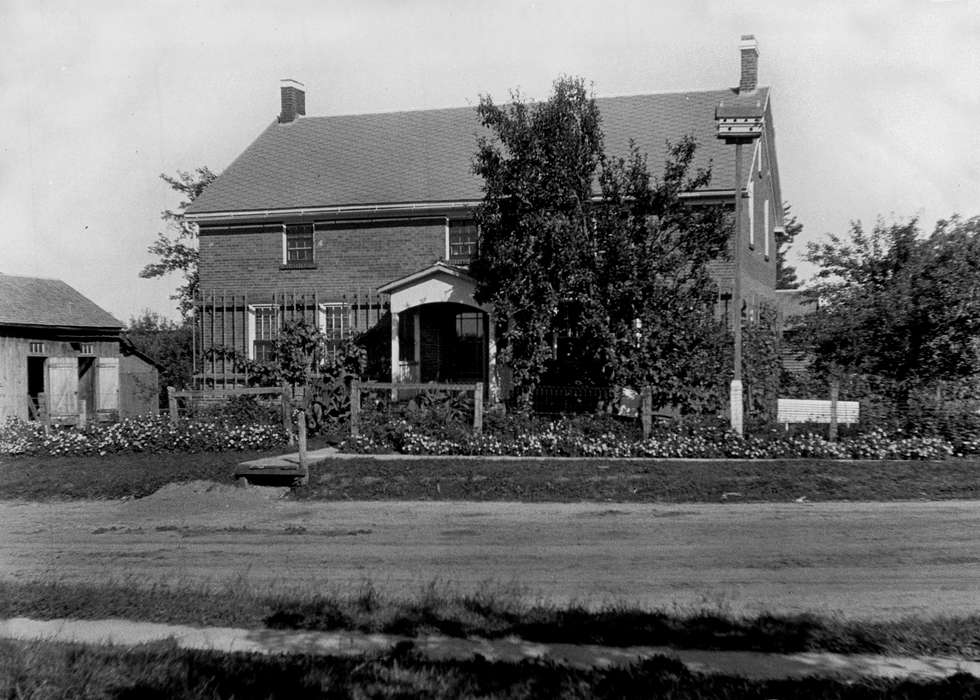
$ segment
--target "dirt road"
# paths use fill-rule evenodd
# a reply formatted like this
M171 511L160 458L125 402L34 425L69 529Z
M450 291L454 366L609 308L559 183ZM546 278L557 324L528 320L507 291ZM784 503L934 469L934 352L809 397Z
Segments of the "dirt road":
M386 592L411 594L435 579L470 590L485 582L522 586L531 597L594 602L626 600L654 607L724 605L736 612L838 612L851 617L891 618L911 614L980 614L980 502L943 502L701 505L547 504L416 502L309 503L283 500L264 489L245 489L197 483L169 487L148 498L132 501L41 503L0 502L0 577L7 580L114 581L224 586L235 581L269 587L343 591L369 580Z

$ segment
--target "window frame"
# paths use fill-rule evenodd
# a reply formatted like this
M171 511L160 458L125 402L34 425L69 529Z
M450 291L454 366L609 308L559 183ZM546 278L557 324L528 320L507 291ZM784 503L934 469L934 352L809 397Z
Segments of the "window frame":
M316 244L315 227L313 223L301 223L299 224L285 224L283 228L283 246L282 269L310 269L316 267ZM296 251L306 251L308 255L293 259L289 256ZM296 246L290 244L299 240L304 242L308 241L308 245Z
M450 219L447 224L446 245L447 243L446 256L446 260L452 265L459 267L468 267L474 258L478 254L479 246L479 227L476 221L469 219ZM460 262L462 257L453 255L453 246L459 246L464 245L469 247L469 254L465 262ZM466 230L472 229L472 240L453 241L454 229L458 235L461 229Z
M259 362L269 361L266 359L257 358L256 342L267 343L271 346L275 342L281 328L281 313L278 304L266 303L264 304L249 304L248 311L247 346L246 353L249 360ZM258 316L260 311L264 312L272 311L273 321L271 328L271 338L257 338L260 325Z
M353 327L352 308L350 304L345 302L320 302L317 308L316 326L324 338L324 348L326 356L335 355L339 350L341 345L354 335ZM327 326L328 319L340 319L339 330L332 321L329 330Z

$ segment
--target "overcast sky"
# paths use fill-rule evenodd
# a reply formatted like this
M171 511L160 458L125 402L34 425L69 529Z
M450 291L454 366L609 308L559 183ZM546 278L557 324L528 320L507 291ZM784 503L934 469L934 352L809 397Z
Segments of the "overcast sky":
M547 98L552 81L562 73L591 80L598 96L723 88L738 84L740 34L755 33L760 45L760 84L771 86L782 191L805 227L806 241L846 231L850 220L919 216L925 229L953 213L980 215L980 0L861 2L596 1L370 0L267 2L129 2L5 0L0 5L0 114L4 120L0 135L0 273L61 278L124 321L146 308L176 317L170 296L178 280L140 280L137 272L152 259L145 250L161 229L160 212L178 201L158 175L207 165L220 172L278 115L280 78L291 77L306 83L308 116L474 105L482 93L502 101L515 86L530 98Z

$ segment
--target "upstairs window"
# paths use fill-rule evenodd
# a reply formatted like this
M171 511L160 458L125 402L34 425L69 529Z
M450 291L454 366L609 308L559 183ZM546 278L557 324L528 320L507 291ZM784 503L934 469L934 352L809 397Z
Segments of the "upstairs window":
M313 224L294 224L285 226L285 251L284 262L286 266L308 266L314 264L314 231Z
M459 220L461 221L449 221L449 263L458 266L468 266L477 253L478 241L478 228L476 222Z

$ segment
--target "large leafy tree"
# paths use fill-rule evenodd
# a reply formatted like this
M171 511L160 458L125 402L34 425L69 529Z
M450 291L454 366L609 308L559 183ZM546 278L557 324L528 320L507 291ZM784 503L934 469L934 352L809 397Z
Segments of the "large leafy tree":
M679 195L708 185L711 171L692 168L696 144L689 137L669 146L662 177L651 179L645 157L632 146L629 157L605 160L599 177L601 198L595 212L598 252L590 271L590 288L582 304L580 325L596 346L591 350L604 358L603 375L607 383L620 386L651 386L655 406L678 405L687 410L700 411L715 407L718 397L718 380L727 339L724 326L715 313L717 289L708 272L707 263L725 254L730 237L730 219L720 206L691 207Z
M478 256L472 266L479 302L492 304L498 321L498 347L503 361L511 367L519 402L526 406L536 384L555 359L559 338L573 354L578 378L620 386L657 385L656 404L678 403L692 385L716 380L723 333L712 313L716 292L704 265L723 252L730 232L723 211L714 207L688 207L679 195L708 183L710 172L692 169L695 145L689 138L670 146L662 179L652 180L645 157L633 145L625 158L606 157L598 107L581 79L560 78L547 102L528 104L516 93L508 105L498 106L483 97L477 111L493 135L481 140L473 169L484 179L484 199L476 214L481 230Z
M847 237L830 236L829 241L809 244L807 259L821 268L808 294L819 300L819 309L804 318L804 338L816 351L818 369L875 375L893 381L899 400L907 400L910 389L933 380L966 378L980 373L980 216L965 220L957 216L938 222L931 236L920 236L917 220L887 224L879 220L870 234L858 223L853 223Z
M167 209L160 214L167 227L168 231L158 233L157 239L147 250L160 258L158 262L147 264L140 273L141 278L161 277L173 273L181 273L184 281L170 298L178 302L178 309L186 320L192 311L194 298L198 290L198 268L199 252L197 246L197 227L185 220L184 214L187 208L217 176L206 165L191 172L179 171L175 177L164 174L160 176L172 189L181 195L182 199L175 210Z
M481 230L478 256L470 268L477 282L476 299L493 305L497 319L499 358L511 368L520 403L527 406L531 392L554 354L554 338L559 332L566 305L589 289L588 273L597 245L591 230L592 183L604 153L599 111L581 79L558 79L549 101L531 105L515 92L510 103L499 107L488 97L482 97L476 111L494 136L480 139L473 170L483 178L485 196L475 215Z

